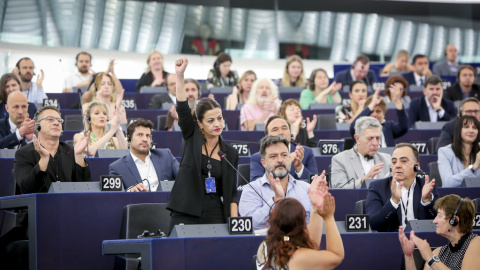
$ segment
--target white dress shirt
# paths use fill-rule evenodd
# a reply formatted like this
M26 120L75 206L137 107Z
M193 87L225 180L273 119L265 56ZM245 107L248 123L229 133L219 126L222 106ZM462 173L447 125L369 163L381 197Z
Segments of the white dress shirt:
M67 88L71 88L74 86L76 86L82 82L86 80L92 80L93 76L92 75L88 73L85 76L78 71L78 68L74 73L69 76L65 79L65 83L64 87Z
M152 161L151 159L151 155L150 151L149 153L145 159L145 162L144 162L138 158L133 154L130 152L131 156L133 159L144 185L149 191L156 191L158 187L159 183L158 177ZM143 180L147 179L148 181L149 182Z
M418 86L422 86L423 88L425 81L425 76L420 76L415 72L413 72L417 87ZM423 85L422 83L421 79L422 81L423 79Z
M375 164L374 160L373 158L367 161L357 150L357 155L358 155L361 162L361 163L363 170L363 175L366 175L371 169ZM377 174L376 176L372 179L377 179Z
M416 181L414 181L410 187L410 191L404 186L402 186L402 194L400 202L397 204L394 203L392 199L390 199L390 201L393 207L397 209L401 204L402 209L401 207L402 218L401 220L403 228L407 227L406 226L405 219L405 212L407 212L407 219L408 221L412 220L416 220L414 213L413 207L414 205L413 199L413 195L416 183ZM422 199L420 199L420 203L424 206L430 205L431 201L424 203L423 203ZM399 185L398 181L397 183L397 187ZM432 194L432 201L433 199L433 192ZM405 211L405 208L407 208L407 211Z

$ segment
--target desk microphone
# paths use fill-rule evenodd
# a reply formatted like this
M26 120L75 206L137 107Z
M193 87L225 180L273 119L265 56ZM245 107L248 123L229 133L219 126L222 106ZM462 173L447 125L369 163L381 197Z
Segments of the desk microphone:
M240 175L243 180L252 188L255 192L270 208L272 207L260 194L251 184L249 181L247 181L243 175L239 173L239 171L229 162L227 158L225 158L226 154L221 151L219 151L217 152L221 159L225 160L229 165L232 168L236 171L238 175Z
M340 189L344 187L344 186L348 184L353 180L354 180L356 179L352 178L343 185L338 188ZM354 184L354 190L356 188L355 185L355 181Z

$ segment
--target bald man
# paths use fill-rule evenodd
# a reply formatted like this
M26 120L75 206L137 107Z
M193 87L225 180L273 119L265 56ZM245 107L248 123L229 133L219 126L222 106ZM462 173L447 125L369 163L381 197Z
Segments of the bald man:
M444 54L445 56L445 60L436 62L432 69L433 73L439 76L456 76L458 71L459 67L457 62L458 52L457 48L452 44L450 44L446 46Z
M8 96L5 108L9 114L9 117L0 120L0 150L5 148L12 149L19 148L32 142L34 130L34 120L29 118L28 109L29 105L27 101L27 97L20 91L14 91Z

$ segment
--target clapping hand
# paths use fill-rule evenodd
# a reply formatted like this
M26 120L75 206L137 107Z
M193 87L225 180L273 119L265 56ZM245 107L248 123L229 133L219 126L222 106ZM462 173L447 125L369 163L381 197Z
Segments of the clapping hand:
M400 182L397 186L397 178L396 174L394 174L391 184L391 190L392 198L393 202L397 204L400 202L401 196L401 190L403 186L403 182Z
M279 178L278 177L276 178L274 177L272 172L268 172L267 170L267 174L269 182L275 194L274 200L275 202L285 197L285 191L282 186Z
M404 232L404 230L402 226L400 226L398 232L399 239L403 252L406 256L411 256L413 253L415 246L413 239L414 234L413 229L410 233L410 239L408 239Z
M42 90L43 88L43 86L42 85L45 77L43 69L40 70L41 74L37 76L36 85L37 85L37 89Z
M372 100L370 104L369 103L369 108L372 112L376 106L380 104L380 103L383 99L384 98L380 96L381 88L379 87L375 92L372 97Z
M33 138L33 140L34 148L40 156L41 158L45 158L49 159L50 153L40 144L36 135L34 133Z
M435 185L435 179L431 179L433 180L429 182L429 176L427 175L425 175L425 183L422 189L422 201L425 203L431 201L432 191Z
M78 141L74 146L74 151L75 155L82 155L84 152L88 144L90 136L90 130L85 136L85 137Z
M314 114L312 118L312 120L311 122L309 117L306 118L307 123L306 126L307 132L313 132L313 131L316 126L317 122L317 116Z

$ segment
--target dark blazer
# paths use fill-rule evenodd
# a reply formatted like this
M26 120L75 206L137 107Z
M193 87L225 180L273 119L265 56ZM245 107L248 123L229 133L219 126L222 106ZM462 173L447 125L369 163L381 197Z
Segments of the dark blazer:
M23 147L16 151L14 163L14 175L17 183L23 194L30 193L48 192L48 190L52 182L56 181L57 168L53 165L51 157L46 172L40 171L38 164L40 156L34 148L34 144L32 143ZM90 169L86 160L87 167L82 167L75 162L74 150L73 146L60 142L57 154L60 156L60 162L59 166L60 168L58 178L61 182L74 182L91 181Z
M140 92L141 87L144 86L149 86L152 84L153 80L153 75L151 71L148 72L145 73L144 72L138 81L135 87L135 92ZM163 84L160 86L167 86L165 85L167 74L168 76L168 72L164 71L163 72L163 76L165 80Z
M380 232L396 232L401 224L402 212L401 203L396 210L390 202L391 196L391 188L390 188L392 177L386 178L371 182L367 195L366 208L366 212L370 219L370 225L372 230L376 230ZM424 207L421 203L421 193L423 186L425 183L425 179L417 177L413 193L413 200L414 204L413 208L414 212L414 217L417 219L434 219L436 215L436 211L432 208L439 196L436 186L435 185L432 191L434 197L433 201L428 205Z
M168 180L174 180L177 176L179 168L179 164L175 157L171 153L170 149L151 149L151 159L153 164L159 181ZM130 153L109 165L109 175L122 175L123 183L125 189L135 185L142 182L142 179L134 161Z
M387 120L382 123L383 128L382 129L385 140L387 147L395 147L395 141L394 139L402 136L408 132L408 118L406 110L402 109L403 110L396 110L397 112L398 123L390 120ZM352 136L352 138L355 133L355 124L358 119L363 116L369 116L373 112L367 106L357 117L351 124L350 128L350 132Z
M355 81L352 77L350 73L351 68L338 72L335 76L335 82L340 83L345 86L345 85L349 85L354 81ZM371 86L372 84L373 83L377 81L375 73L371 70L369 70L367 75L365 79L362 80L366 83L366 84Z
M165 94L157 94L152 97L149 104L149 109L162 109L162 108L163 103L174 103L171 98L168 94L164 93Z
M180 168L167 205L167 209L190 215L201 217L203 197L205 194L205 187L204 180L201 176L201 166L202 146L205 140L197 123L193 118L190 107L188 105L188 101L181 102L177 101L177 110L179 118L179 123L184 141L184 148ZM236 179L236 172L222 158L221 162L222 166L223 211L226 223L230 215L230 204L234 202L238 203ZM238 154L235 148L225 143L220 136L220 148L224 153L227 160L236 168L238 167Z
M413 71L405 73L402 74L402 75L408 83L410 85L417 85L416 82L415 78L413 73L415 72Z
M463 94L463 92L458 82L446 89L444 94L443 97L452 101L460 101L464 99ZM480 98L480 88L477 84L473 84L468 96L470 97L474 97L478 99Z
M23 146L27 144L25 140L26 139L23 139L19 141L16 135L16 133L11 133L10 129L11 129L9 121L9 118L3 118L5 119L0 119L0 149L4 149L6 148L10 149L14 149L14 147L20 144Z
M428 122L431 121L424 95L411 101L409 109L409 127L411 127L418 121ZM437 120L442 121L448 121L456 117L457 113L457 110L455 106L452 101L442 98L441 105L445 112L444 116Z
M6 105L5 103L0 101L0 119L7 118L9 117L9 113L6 110L5 105ZM35 104L33 103L28 102L28 110L29 118L33 119L35 114L37 110Z
M296 175L293 165L291 171L290 169L290 174L296 179L308 179L310 174L318 174L318 170L313 153L312 149L306 146L302 146L304 147L304 157L302 161L304 167L303 172L300 178ZM250 161L250 181L253 181L260 177L262 177L265 173L265 168L261 163L261 156L259 151L251 156ZM294 152L296 147L295 143L291 142L290 147L290 152Z
M439 151L437 150L441 147L447 146L447 145L452 143L453 141L453 137L455 125L458 118L456 118L446 123L442 128L442 130L439 139L437 143L436 150Z

